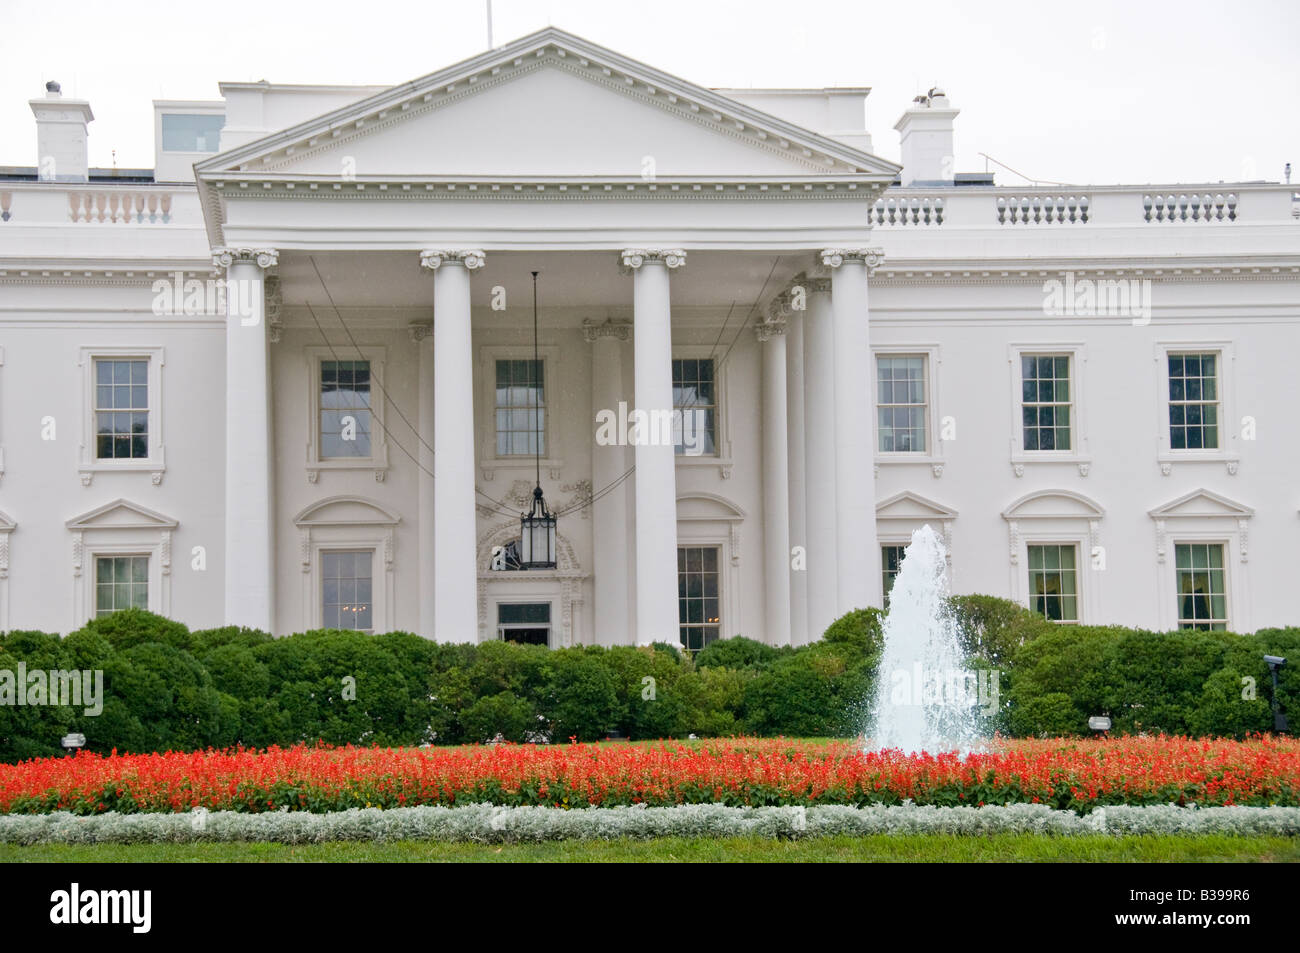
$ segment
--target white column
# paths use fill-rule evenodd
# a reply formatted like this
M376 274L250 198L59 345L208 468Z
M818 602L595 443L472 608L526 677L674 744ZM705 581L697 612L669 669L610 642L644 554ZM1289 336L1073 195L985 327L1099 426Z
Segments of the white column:
M789 463L788 473L789 539L790 547L805 547L805 562L790 572L790 626L791 644L800 645L808 642L808 574L806 566L806 542L807 538L804 439L805 417L804 413L803 334L807 289L802 277L794 283L803 290L802 308L791 312L788 319L787 342L787 447Z
M420 467L416 475L418 483L418 552L419 634L428 639L436 638L436 602L434 589L435 569L435 457L434 453L435 433L435 369L433 325L429 323L412 323L408 328L411 339L418 351L417 457Z
M868 278L884 256L879 248L827 249L822 254L823 264L832 269L832 304L835 340L835 414L837 541L841 557L838 569L838 614L881 604L880 550L876 530L872 406L868 312Z
M225 489L224 622L274 633L273 527L271 505L271 442L269 352L265 312L264 272L278 263L277 251L268 249L222 248L213 250L213 263L227 270Z
M618 441L603 443L598 440L593 446L592 489L595 494L619 483L592 503L595 643L603 645L628 645L633 643L629 596L630 592L627 515L629 478L617 483L629 468L627 448ZM610 321L600 324L584 324L584 337L592 346L592 403L593 425L607 412L619 419L620 402L626 402L623 368L623 346L630 336L630 325Z
M470 272L484 264L483 252L475 250L426 250L421 253L421 264L435 271L434 294L434 526L434 635L441 642L476 642L478 637L477 596L474 418L473 409Z
M671 428L672 396L671 373L671 317L669 271L686 263L684 250L628 249L622 253L623 265L634 273L634 406L631 412L644 420L635 449L635 577L636 581L635 638L639 646L661 641L676 645L680 642L677 589L675 459ZM666 428L661 425L666 415L669 423Z
M804 319L804 406L805 486L808 626L807 639L818 640L838 614L838 594L836 516L835 395L834 384L836 344L831 309L830 278L810 278L804 282L807 289L807 308Z
M769 644L786 645L791 644L791 616L788 453L787 446L786 345L786 325L778 321L757 326L756 332L762 351L762 458L764 537L765 542L764 565L766 611L765 629Z

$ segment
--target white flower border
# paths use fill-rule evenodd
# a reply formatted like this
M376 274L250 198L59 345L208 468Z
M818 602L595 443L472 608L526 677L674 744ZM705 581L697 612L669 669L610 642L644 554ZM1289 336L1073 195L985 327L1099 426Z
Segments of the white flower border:
M178 814L146 813L79 816L64 812L42 815L0 815L0 843L27 845L58 843L174 843L258 841L298 844L337 841L424 840L485 843L668 837L739 837L802 838L840 835L917 834L985 835L999 833L1027 833L1060 836L1096 834L1300 835L1300 807L1246 807L1110 806L1082 815L1037 804L973 807L918 806L908 803L898 806L731 807L719 804L566 809L542 807L509 807L481 804L452 807L372 808L323 813L281 811L261 814L200 810Z

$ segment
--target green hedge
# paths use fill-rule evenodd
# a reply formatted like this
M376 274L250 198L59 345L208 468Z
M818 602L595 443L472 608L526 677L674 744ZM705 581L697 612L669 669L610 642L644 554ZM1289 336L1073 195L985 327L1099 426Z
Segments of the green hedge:
M800 648L774 647L743 638L724 639L687 658L674 646L550 649L509 643L439 645L409 633L368 634L320 629L277 639L262 632L232 627L198 631L138 609L99 618L65 637L21 630L0 635L0 670L103 670L103 712L94 718L72 707L0 705L0 761L58 754L62 734L83 732L89 750L135 752L315 742L394 745L474 743L500 736L509 740L597 740L614 731L633 739L721 735L852 736L864 730L882 645L881 612L869 609L850 613L832 624L821 641ZM1054 626L1013 603L981 595L952 599L971 666L999 670L1002 706L988 726L1016 735L1085 734L1088 715L1110 713L1116 730L1239 736L1271 728L1271 683L1262 655L1285 655L1297 661L1281 673L1282 703L1300 693L1300 629L1270 629L1249 636L1199 632L1152 633L1115 627ZM1243 698L1244 679L1254 679L1255 698Z

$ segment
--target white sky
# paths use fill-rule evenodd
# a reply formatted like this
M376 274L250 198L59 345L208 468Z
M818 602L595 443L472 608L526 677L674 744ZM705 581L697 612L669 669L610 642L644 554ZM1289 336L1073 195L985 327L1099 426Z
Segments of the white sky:
M1067 5L1017 0L898 2L727 0L494 0L493 19L497 46L550 23L706 87L869 85L868 126L881 157L898 160L896 120L915 94L938 83L962 111L956 122L956 171L984 171L982 151L1037 179L1077 183L1215 182L1248 179L1281 180L1286 161L1300 165L1300 4L1292 0L1149 2L1145 0L1101 0ZM97 119L90 126L90 164L131 167L153 166L152 99L217 99L219 80L382 85L400 83L480 52L486 47L485 0L382 0L197 4L164 0L0 0L0 165L35 165L35 125L27 100L42 95L45 80L60 80L65 96L89 99ZM1001 184L1022 181L998 169Z

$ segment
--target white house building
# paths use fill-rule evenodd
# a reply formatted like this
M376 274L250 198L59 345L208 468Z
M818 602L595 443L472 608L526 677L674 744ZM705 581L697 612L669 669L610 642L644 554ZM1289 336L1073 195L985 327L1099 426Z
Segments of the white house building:
M394 88L223 83L214 102L155 101L156 161L152 171L87 167L91 107L51 88L35 100L37 165L0 169L0 629L71 630L97 614L136 604L203 628L231 622L284 634L320 626L413 631L445 641L509 638L559 645L681 642L692 648L736 634L780 644L810 641L848 609L882 605L905 542L927 523L947 542L952 591L1007 596L1061 622L1252 629L1300 621L1291 593L1300 541L1300 422L1296 365L1300 333L1300 225L1289 185L1254 182L1012 188L952 171L955 108L935 89L900 116L901 164L876 156L863 119L867 88L709 90L550 28ZM514 544L537 482L558 519L555 569L516 569ZM539 338L534 360L532 271L537 274Z

